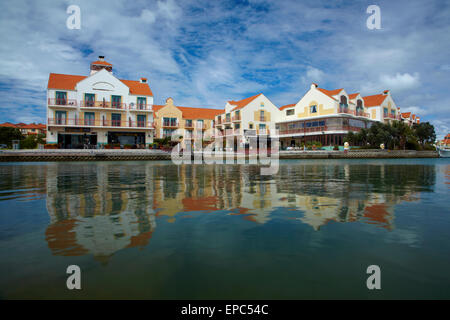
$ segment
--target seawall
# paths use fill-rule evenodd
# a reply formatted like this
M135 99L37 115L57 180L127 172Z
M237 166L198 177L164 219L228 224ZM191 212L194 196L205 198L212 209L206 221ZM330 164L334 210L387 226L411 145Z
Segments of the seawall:
M163 160L171 160L171 156L169 152L158 150L62 150L12 150L0 151L0 162L23 162L46 161L110 161ZM407 158L438 158L439 154L435 151L430 151L396 150L392 151L388 150L352 150L348 152L338 151L280 151L279 156L280 159L350 159L354 158L361 159ZM231 153L224 153L226 155Z

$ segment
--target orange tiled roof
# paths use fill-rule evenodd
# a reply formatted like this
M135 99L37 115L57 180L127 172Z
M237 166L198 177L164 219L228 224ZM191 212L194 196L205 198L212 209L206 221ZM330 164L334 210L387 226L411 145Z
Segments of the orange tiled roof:
M50 73L48 84L48 89L75 90L76 84L87 77L87 76L60 74ZM153 96L153 94L148 84L149 83L140 83L139 81L129 80L124 80L120 79L121 82L128 86L130 90L130 94L138 95L142 95Z
M378 106L382 104L385 99L386 99L387 95L383 94L379 94L375 95L367 96L363 97L364 103L366 107Z
M328 90L321 88L317 87L318 90L330 97L334 99L333 96L338 94L339 93L343 90L343 88L332 90Z
M360 94L358 93L351 93L353 94L349 94L349 99L354 99Z
M111 66L113 65L105 61L103 61L98 60L93 62L90 64L97 65Z
M226 111L223 109L201 108L195 107L188 107L174 106L177 108L182 112L182 117L185 119L209 119L213 120L217 114L218 115L222 114ZM166 106L164 105L153 105L152 108L154 112L157 112L164 107Z
M128 80L121 80L123 79L119 80L129 87L130 90L130 94L136 95L140 95L153 96L153 94L148 84L149 83L141 83L140 81Z
M14 124L9 122L5 122L5 123L0 124L0 127L6 127L17 128L17 125Z
M183 118L188 119L209 119L213 120L217 114L218 115L224 113L224 109L199 108L193 107L192 107L176 107L181 110L183 115Z
M401 113L401 116L404 118L409 118L411 114L411 112L404 112L406 113Z
M71 90L75 90L75 87L77 83L86 78L86 76L73 75L61 74L50 73L48 84L48 89L56 89Z
M247 105L262 94L263 93L259 93L259 94L237 101L232 100L227 102L231 105L237 106L230 111L232 111L241 109Z
M412 116L413 121L414 120L416 119L416 115L414 113Z
M287 104L289 105L285 105L279 108L281 110L283 110L287 108L295 106L297 104Z

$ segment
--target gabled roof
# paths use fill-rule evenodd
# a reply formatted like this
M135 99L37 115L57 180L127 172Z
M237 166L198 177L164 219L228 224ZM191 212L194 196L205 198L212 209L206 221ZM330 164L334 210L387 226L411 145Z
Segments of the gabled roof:
M356 98L359 94L360 93L351 93L353 94L349 94L349 99L351 99L351 100Z
M74 75L60 74L50 73L47 89L74 90L78 82L79 82L87 78L87 76ZM129 89L131 94L136 95L140 95L153 96L153 94L148 84L149 83L141 83L140 81L130 80L124 80L120 79L120 81L126 85Z
M261 93L238 101L233 101L235 100L228 101L229 104L235 106L231 111L233 111L241 109L247 105L262 94L263 93Z
M384 100L389 96L385 94L379 94L375 95L367 96L363 97L365 107L369 107L378 106L382 104Z
M318 90L330 97L334 99L333 96L339 94L343 89L343 88L332 90L328 90L321 88L317 87Z
M283 110L287 108L293 107L297 104L293 103L295 104L291 104L285 105L279 108L281 110Z

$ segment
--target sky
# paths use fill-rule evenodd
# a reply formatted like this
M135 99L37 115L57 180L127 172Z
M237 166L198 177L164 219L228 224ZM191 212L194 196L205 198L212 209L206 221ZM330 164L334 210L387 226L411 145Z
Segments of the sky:
M291 1L275 0L225 1L181 0L142 1L96 0L44 1L0 0L0 98L0 122L46 122L46 90L49 73L88 75L90 63L100 55L114 65L114 75L122 79L136 80L147 76L156 104L162 104L170 96L178 106L224 108L227 100L238 100L262 92L277 106L298 102L314 81L326 89L344 88L347 93L360 92L363 96L380 93L387 88L402 112L411 111L434 125L439 139L450 132L450 1ZM70 15L66 12L69 5L79 5L81 12L81 29L67 29L66 22ZM371 14L366 12L369 5L378 5L381 13L381 29L368 29L366 23Z

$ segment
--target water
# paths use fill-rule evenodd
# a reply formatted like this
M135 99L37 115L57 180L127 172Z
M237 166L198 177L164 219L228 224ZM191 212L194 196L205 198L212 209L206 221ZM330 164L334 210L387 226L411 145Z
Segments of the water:
M63 298L228 299L407 298L450 298L450 211L449 207L450 181L450 161L446 159L400 160L281 160L279 174L269 177L260 175L259 167L246 165L190 165L176 166L169 162L88 162L58 163L12 163L0 165L0 298ZM66 290L66 267L72 264L80 266L82 273L82 291ZM369 291L366 286L366 268L373 263L381 267L381 290Z

